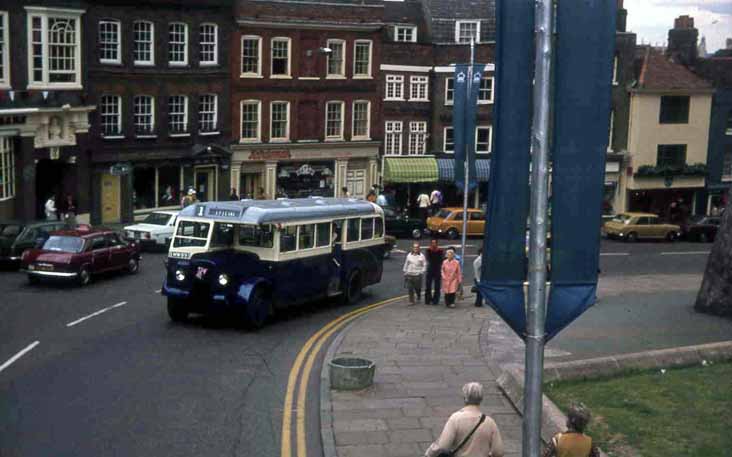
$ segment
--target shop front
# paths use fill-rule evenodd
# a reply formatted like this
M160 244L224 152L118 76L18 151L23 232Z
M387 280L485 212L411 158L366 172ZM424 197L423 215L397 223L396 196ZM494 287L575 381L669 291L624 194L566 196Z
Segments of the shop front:
M378 143L371 142L357 145L316 143L288 144L281 147L271 147L238 145L233 147L231 174L231 181L241 198L269 199L274 198L306 198L311 196L338 197L344 196L343 188L347 189L349 195L356 198L365 198L369 188L378 182Z
M620 182L622 178L620 171L621 169L621 160L613 160L608 157L606 164L605 170L604 189L603 196L602 213L604 218L610 218L618 212L623 212L622 199L620 195Z
M704 192L705 178L694 176L679 176L663 178L655 177L641 177L635 176L628 187L627 194L627 210L633 212L647 212L656 214L668 221L678 223L687 216L703 212L703 208L698 205L699 196Z

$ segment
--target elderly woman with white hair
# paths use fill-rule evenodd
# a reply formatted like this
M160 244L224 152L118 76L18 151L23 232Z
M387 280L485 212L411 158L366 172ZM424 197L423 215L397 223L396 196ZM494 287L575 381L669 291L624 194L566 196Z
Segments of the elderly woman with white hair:
M466 457L503 457L504 453L503 444L498 428L494 420L481 413L480 407L483 397L483 386L476 382L469 382L462 387L465 407L451 415L444 427L440 437L425 451L425 457L441 457L445 456Z

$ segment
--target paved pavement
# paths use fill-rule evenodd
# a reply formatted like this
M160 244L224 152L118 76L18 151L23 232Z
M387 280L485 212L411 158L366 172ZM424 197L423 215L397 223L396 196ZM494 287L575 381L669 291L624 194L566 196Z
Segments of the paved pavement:
M465 382L478 381L484 385L483 411L495 419L504 439L508 457L520 455L521 424L519 416L498 389L495 381L500 371L494 360L483 358L479 341L482 326L496 316L489 308L475 308L467 296L454 310L442 306L408 305L402 301L370 313L356 322L347 332L336 351L337 355L354 354L374 360L377 365L374 386L363 391L353 392L330 391L336 451L339 457L383 456L388 457L414 457L423 454L425 450L439 435L448 416L462 407L461 387Z

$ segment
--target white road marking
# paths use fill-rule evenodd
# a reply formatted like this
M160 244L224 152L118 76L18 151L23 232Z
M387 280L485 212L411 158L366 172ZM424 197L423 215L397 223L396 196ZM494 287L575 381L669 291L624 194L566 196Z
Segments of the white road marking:
M599 256L629 256L630 254L631 253L619 252L604 252L599 254L601 255Z
M67 327L71 327L91 318L101 314L110 310L127 304L128 302L124 301L108 307L107 307L79 319L70 323L66 324Z
M39 341L35 341L19 352L12 357L0 366L0 373L7 368L13 363L37 346L39 343Z
M709 251L684 251L680 252L661 252L660 255L707 255L711 252Z

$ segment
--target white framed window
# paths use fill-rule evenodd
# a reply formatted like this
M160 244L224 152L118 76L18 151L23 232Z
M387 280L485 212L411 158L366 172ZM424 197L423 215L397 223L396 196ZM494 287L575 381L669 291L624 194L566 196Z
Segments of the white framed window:
M455 39L456 43L470 43L472 38L476 43L480 43L480 21L456 21L455 32Z
M478 104L492 104L494 100L494 77L484 77L481 79L479 91Z
M446 153L454 153L455 148L454 141L454 132L453 127L444 127L443 132L443 151Z
M400 121L386 121L385 128L385 142L384 151L385 155L402 155L402 129L403 123Z
M262 39L260 36L246 35L241 37L241 77L261 77L262 47Z
M289 141L290 121L290 102L284 101L275 101L270 103L270 141Z
M173 135L178 134L183 134L188 132L188 97L184 95L173 95L168 98L168 115L169 125L168 123L169 134Z
M154 97L146 95L139 95L134 97L133 102L133 114L135 131L136 135L150 135L154 134L155 124L155 117L154 113L155 103Z
M410 76L410 101L429 101L429 76Z
M404 100L404 75L386 75L386 100Z
M326 47L331 50L327 57L327 77L345 77L345 60L346 56L345 45L345 41L338 39L328 39Z
M204 94L199 96L199 132L208 133L217 131L217 120L218 115L217 111L218 107L218 100L216 94Z
M454 77L448 77L445 81L445 105L453 105L454 101Z
M133 58L134 64L139 66L154 65L154 25L152 22L139 20L134 22L133 27L133 39L134 43L133 48Z
M188 25L184 23L170 23L169 26L168 41L168 55L169 65L174 66L182 66L188 64Z
M394 40L397 42L417 42L417 26L394 26Z
M427 129L427 121L414 121L410 123L409 142L408 155L424 155L426 151Z
M612 152L613 150L614 125L614 117L615 111L611 109L610 114L609 128L608 135L608 141L607 152Z
M492 126L477 126L475 133L475 150L477 154L484 153L490 153L492 149Z
M200 47L200 56L199 65L218 65L218 28L217 24L205 23L200 25L199 31Z
M261 137L261 101L257 100L243 100L240 105L241 119L241 127L240 142L259 142Z
M618 77L618 66L619 60L617 55L615 55L613 61L613 70L612 83L613 85L617 85L619 84Z
M100 97L99 108L101 133L103 137L112 137L122 135L122 101L120 96L112 95L105 95Z
M8 13L0 10L0 88L6 87L10 87L10 73L9 50L9 32Z
M44 8L25 7L29 12L28 16L29 68L29 89L46 87L65 88L81 88L81 58L80 19L81 11L75 10L55 10Z
M121 38L120 34L121 26L120 22L115 20L101 20L99 23L98 46L99 44L100 62L103 63L121 64Z
M275 78L280 77L290 77L291 67L291 61L290 57L291 53L291 39L284 37L277 37L271 39L271 77Z
M372 40L356 40L354 43L354 70L353 72L354 78L368 78L372 76L371 70L372 50Z
M0 201L14 198L15 194L15 174L14 151L14 146L13 137L4 136L6 137L0 137Z
M353 102L352 125L352 140L366 140L370 139L370 112L371 102L364 100L358 100Z
M325 138L327 140L343 140L344 120L344 102L337 101L326 102L326 115Z

